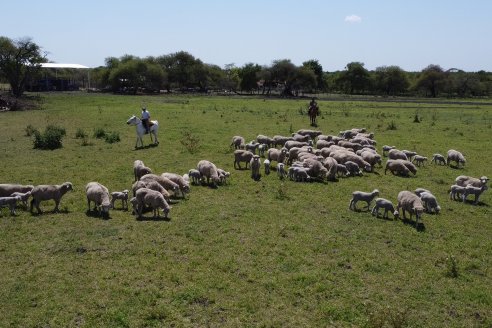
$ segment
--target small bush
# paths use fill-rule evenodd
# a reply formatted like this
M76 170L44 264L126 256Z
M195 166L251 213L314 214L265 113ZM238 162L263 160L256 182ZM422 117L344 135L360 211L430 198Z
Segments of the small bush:
M35 132L38 132L38 130L31 125L28 125L25 129L26 136L29 137L33 135L34 135Z
M94 131L94 137L98 139L100 139L105 138L106 134L105 130L102 128L96 128Z
M200 141L198 137L187 131L188 132L184 132L180 141L181 144L192 154L196 153L199 148L200 144Z
M420 123L421 121L421 119L418 114L415 114L413 122L416 123Z
M51 150L61 148L62 146L62 139L66 134L65 129L54 125L49 125L42 134L38 131L34 131L34 148L37 149Z
M452 278L457 278L459 275L458 269L458 265L455 257L451 255L447 258L446 259L446 263L447 267L446 276Z
M88 137L87 133L83 130L84 129L79 128L76 133L75 136L75 138L79 139L83 139Z
M388 130L397 130L397 127L395 122L393 121L392 121L388 124L387 129Z
M115 132L109 132L104 135L105 142L110 143L110 144L115 143L120 141L120 138L119 133Z

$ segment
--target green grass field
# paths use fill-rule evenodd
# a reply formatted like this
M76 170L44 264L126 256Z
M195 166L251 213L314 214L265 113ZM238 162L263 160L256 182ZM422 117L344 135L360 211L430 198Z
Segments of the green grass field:
M478 102L452 105L404 102L320 101L319 129L328 135L354 127L364 127L375 133L379 151L384 143L431 157L433 153L443 153L452 148L462 151L468 160L464 170L428 164L413 177L402 178L384 174L383 168L356 178L342 178L337 182L313 183L282 182L273 174L255 183L247 170L234 170L230 137L241 134L248 142L259 134L286 135L301 128L308 128L308 117L299 114L309 101L247 98L154 96L142 97L73 93L43 95L42 110L0 113L0 183L47 184L73 183L75 190L62 198L61 213L52 213L53 201L41 204L45 214L35 216L21 209L14 218L5 207L0 214L0 327L190 327L254 327L490 327L492 323L492 231L490 190L483 194L479 206L449 200L448 189L458 175L491 176L492 153L489 149L492 126L492 106ZM174 203L168 220L137 220L128 212L113 209L108 220L86 215L85 184L97 180L113 191L130 189L133 179L132 165L137 158L158 173L169 172L185 173L204 158L233 173L229 184L215 189L194 185L188 199ZM377 219L368 213L347 210L352 191L380 189L380 196L395 201L399 190L429 189L437 196L443 211L438 215L424 215L422 232L407 222ZM124 124L133 113L139 115L143 103L160 123L159 146L135 150L135 129ZM63 148L52 151L35 150L25 130L30 125L40 130L50 123L66 128ZM95 128L120 133L121 142L110 144L92 137ZM196 152L192 153L181 143L191 136L198 139ZM80 128L89 135L88 146L74 136ZM412 123L416 114L422 118L422 123Z

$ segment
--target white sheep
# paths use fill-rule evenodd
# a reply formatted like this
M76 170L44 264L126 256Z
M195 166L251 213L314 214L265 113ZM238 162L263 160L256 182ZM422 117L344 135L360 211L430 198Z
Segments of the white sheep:
M166 172L161 174L161 177L163 177L168 179L178 185L179 190L182 196L182 198L185 198L186 193L190 193L190 187L188 182L180 175L176 173L172 173Z
M365 201L367 204L366 208L369 209L370 205L370 204L375 197L379 195L379 189L375 189L371 192L354 191L352 194L352 198L349 205L349 209L351 209L355 211L357 210L356 205L358 201Z
M57 212L59 211L59 204L62 197L65 193L73 189L73 185L69 182L66 182L60 185L40 185L36 186L32 189L31 194L32 198L30 206L30 211L32 212L35 206L39 214L42 212L39 206L41 201L51 200L55 200L55 206L54 211Z
M246 169L248 168L248 164L249 164L254 155L251 151L238 149L240 150L234 150L234 168L241 169L240 163L245 161L246 165Z
M450 193L449 195L451 200L462 200L462 195L464 194L466 187L455 184L450 186Z
M270 161L267 159L266 158L263 162L264 167L265 175L269 175L270 173Z
M135 196L133 197L128 201L132 204L132 214L138 213L138 202Z
M429 190L422 188L419 188L415 189L414 193L419 197L420 197L422 193L426 192L431 193Z
M305 129L301 129L297 131L297 134L304 135L308 135L311 139L315 139L315 138L320 136L322 133L321 131Z
M164 198L161 193L147 188L143 188L138 190L136 194L136 198L138 206L138 218L142 217L143 208L147 205L153 209L153 217L156 218L159 214L159 209L163 209L164 217L167 218L171 208Z
M292 137L287 137L279 135L275 135L273 138L275 147L277 146L281 146L283 147L287 141L293 140Z
M307 174L308 173L310 177L315 178L322 180L324 180L328 173L328 171L320 160L325 160L322 158L319 159L315 158L309 158L303 161L303 166L308 168Z
M348 175L358 176L362 176L362 172L358 164L352 161L346 161L344 164L349 173Z
M200 172L198 170L194 169L190 169L188 172L189 177L191 178L192 184L196 185L200 184L201 176Z
M462 186L472 185L473 186L479 188L484 185L486 185L489 180L490 179L485 176L483 176L479 178L476 178L468 176L461 175L456 178L455 181L457 185Z
M479 188L472 185L467 185L462 195L462 201L465 202L468 195L475 195L474 204L477 204L480 196L484 191L488 189L487 185L484 184Z
M122 202L122 208L128 210L128 195L129 191L125 189L126 190L113 192L111 194L111 207L115 209L115 205L114 204L116 200L121 200Z
M275 145L275 140L272 138L261 134L257 136L256 141L261 144L266 145L266 147L271 147Z
M15 192L25 193L32 190L35 187L31 185L10 184L0 184L0 197L6 197L11 195Z
M269 148L267 152L267 159L272 162L273 161L277 161L277 163L284 163L288 153L288 149L284 148L283 148L279 150L275 148Z
M454 161L458 168L462 163L462 166L465 166L466 160L462 153L453 149L450 149L449 151L448 149L446 163L448 165L450 165L451 161Z
M327 176L326 174L327 180L334 181L336 180L336 176L338 171L338 167L337 162L334 158L330 157L328 157L323 160L323 164L324 166L328 171Z
M147 174L143 176L142 176L139 181L141 181L147 184L153 181L154 181L161 185L166 191L171 192L175 195L176 195L179 190L179 185L172 181L166 177L161 175L151 174Z
M437 200L435 196L431 193L427 191L423 191L425 192L420 193L420 198L424 207L427 213L431 213L435 212L438 215L441 209L441 208L437 202Z
M288 175L285 168L285 164L283 163L278 163L277 168L277 174L280 179L284 179Z
M411 161L412 161L413 157L418 154L414 151L404 150L401 151L406 155L408 160Z
M139 160L136 160L135 159L133 168L134 172L135 181L137 181L143 176L147 174L151 174L152 172L152 170L144 165L143 161Z
M260 171L261 164L259 155L254 155L250 162L251 172L251 177L252 179L257 181L260 180L261 176Z
M395 160L397 159L408 160L408 158L406 154L404 152L397 149L391 149L388 153L388 158L391 159Z
M392 202L386 199L382 198L376 198L375 201L375 205L371 211L372 215L378 217L379 215L379 210L380 208L384 209L383 218L389 219L388 218L388 212L392 213L395 219L398 218L399 214L395 209L395 208Z
M239 136L233 136L232 139L232 143L231 141L230 147L234 146L235 149L239 149L244 148L245 140L243 137Z
M424 166L424 163L429 160L428 159L427 157L419 155L415 155L412 160L416 165L420 167L421 165Z
M108 215L110 210L111 206L110 198L108 189L103 185L97 182L89 182L86 186L86 195L88 206L88 211L92 210L90 208L91 202L94 202L94 211L98 211L100 215Z
M418 227L419 219L420 221L424 208L421 199L413 193L409 191L402 191L397 195L398 202L396 210L398 213L401 207L402 211L402 216L406 221L406 212L408 211L410 214L410 220L415 213L416 219L416 227Z
M231 173L220 168L217 168L217 173L219 177L219 183L222 184L226 184L227 182L227 181L231 175Z
M441 154L437 153L434 153L432 158L431 163L434 163L440 165L446 165L446 161L445 157Z
M293 133L292 136L293 141L306 142L307 142L311 139L309 135L303 135L295 133Z
M409 170L411 172L412 172L415 176L418 170L416 166L411 162L408 160L397 159L396 161L401 163L406 166Z
M373 151L366 150L366 151L361 152L360 155L362 158L364 160L370 164L373 169L376 164L379 164L380 168L382 165L382 160L381 155L378 154Z
M197 170L201 173L202 177L207 179L207 184L210 184L210 180L212 180L212 186L216 186L220 181L217 170L217 167L211 162L207 160L200 160L197 165Z
M246 144L244 148L245 148L246 151L249 151L253 153L254 154L256 154L256 148L257 150L260 144L260 143L254 141L250 141L252 142Z
M8 196L6 197L0 197L0 208L3 207L9 207L11 215L16 215L15 209L16 209L17 202L21 200L21 197L19 196Z
M388 160L386 163L385 169L384 173L387 174L387 170L391 170L389 171L394 175L399 175L408 177L410 172L410 171L405 164L396 160Z
M20 200L23 204L25 209L27 209L28 200L31 195L31 191L28 191L24 193L20 192L15 192L10 195L10 197L20 196Z

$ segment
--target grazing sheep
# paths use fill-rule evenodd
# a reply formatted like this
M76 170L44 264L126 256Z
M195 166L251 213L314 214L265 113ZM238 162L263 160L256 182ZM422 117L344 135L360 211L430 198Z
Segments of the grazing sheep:
M370 213L374 216L378 217L379 215L379 210L380 208L384 209L383 218L389 219L388 218L388 212L391 212L394 216L395 219L398 218L399 214L395 209L394 206L391 201L388 200L383 198L376 198L375 201L375 205Z
M136 191L141 188L145 188L146 187L146 183L142 181L137 181L133 183L132 188L132 193L134 198L136 195Z
M107 188L101 184L97 182L89 182L86 186L86 194L88 206L88 211L92 210L91 209L90 204L94 201L94 211L98 211L100 215L108 215L111 207L110 197L109 196L109 192Z
M483 187L481 186L486 185L489 179L485 176L479 177L481 178L476 178L468 176L460 175L462 176L458 176L455 180L456 184L460 186L464 186L471 185L478 188Z
M182 176L178 174L174 173L165 172L160 176L168 179L178 185L179 190L182 196L182 198L185 198L185 194L190 192L190 187L188 182L184 180Z
M28 191L24 193L19 192L15 192L10 195L10 197L20 196L20 200L23 204L25 209L27 209L28 200L31 195L31 191Z
M464 168L466 161L466 160L462 153L453 149L449 150L448 149L446 163L449 166L451 161L454 161L458 167L459 167L461 163Z
M376 164L379 164L380 168L382 165L382 160L381 155L378 154L372 151L362 151L360 155L362 159L369 163L373 169Z
M442 165L446 165L446 161L445 157L441 154L436 153L435 155L434 153L431 162L432 163L434 162L435 164Z
M336 162L340 164L344 164L348 161L350 161L354 162L361 168L368 172L372 172L372 168L370 164L361 157L352 152L336 150L336 151L331 152L329 156L335 158Z
M415 155L412 160L413 163L414 161L416 165L420 167L421 165L424 166L424 163L429 160L428 159L427 157L419 155Z
M384 145L382 148L382 155L386 157L387 157L388 154L387 153L391 150L397 148L394 146Z
M152 170L144 165L143 161L139 160L136 160L135 159L133 168L134 172L135 181L137 181L143 176L147 174L151 174L152 172Z
M413 157L418 154L415 151L403 150L402 151L407 157L409 161L412 161Z
M201 179L201 175L199 171L195 169L190 169L188 172L189 177L191 178L192 184L197 185L199 184Z
M415 189L414 193L419 197L421 197L421 194L425 192L432 193L428 190L423 188L419 188Z
M472 194L475 195L474 204L477 204L480 196L484 191L488 189L487 185L484 184L479 188L472 185L467 185L462 195L462 200L464 203L467 197L467 196Z
M0 208L3 207L9 207L11 215L16 215L15 209L16 209L17 202L21 200L21 197L19 196L8 196L6 197L0 197Z
M385 176L387 172L388 169L394 175L399 175L407 177L409 176L410 170L401 162L394 160L389 160L386 162L385 171Z
M164 216L166 219L171 208L162 195L162 194L156 191L145 188L137 190L136 198L138 206L138 218L142 217L143 208L147 205L153 209L153 217L159 216L159 209L163 209Z
M275 141L274 139L264 135L262 135L261 134L257 136L256 141L261 144L267 145L267 147L271 147L275 145Z
M210 180L212 180L212 186L216 186L220 181L217 170L217 167L211 162L207 160L200 160L197 165L197 170L201 173L202 177L207 179L207 184L210 184Z
M338 165L337 161L333 158L332 157L328 157L324 159L323 162L324 167L328 170L328 172L326 176L328 181L335 181L338 170Z
M316 143L316 148L319 149L327 148L335 144L333 141L319 140Z
M410 170L408 171L412 172L415 176L418 170L416 166L411 162L407 160L403 160L399 159L395 161L402 163L405 166Z
M138 213L138 202L135 196L133 197L128 201L132 204L132 214Z
M303 135L295 133L293 133L292 136L293 141L303 142L307 142L311 139L309 135Z
M420 198L425 209L427 213L431 213L436 212L434 213L439 214L441 207L438 205L436 197L431 193L427 191L423 191L425 192L420 193Z
M219 177L219 183L222 184L226 184L229 177L230 177L231 173L220 168L217 168L217 173Z
M322 162L319 160L315 158L310 158L303 161L303 166L307 168L308 168L307 173L308 173L310 177L319 179L324 180L328 173L328 170L324 167Z
M362 172L358 164L352 161L346 161L344 164L348 171L349 175L358 176L362 176Z
M354 152L363 148L363 147L360 143L356 143L348 141L339 141L337 145L345 148L352 149Z
M146 188L156 191L160 192L162 194L166 201L170 201L171 194L157 181L150 180L145 183L144 183L143 187L141 185L137 190L141 188ZM136 190L134 193L136 197Z
M240 163L243 162L247 163L246 164L246 169L248 168L248 164L249 164L254 155L252 152L245 150L235 150L234 153L234 168L241 169Z
M161 185L165 190L173 192L175 195L179 190L179 185L170 180L164 176L160 175L152 174L146 174L140 178L140 181L145 182L143 183L147 184L153 181L154 181Z
M254 155L250 162L251 172L251 177L252 179L257 181L261 179L260 168L261 164L259 155Z
M349 171L348 170L344 164L337 164L337 175L338 177L343 176L345 176L349 175Z
M462 196L465 191L466 187L464 186L460 186L456 184L450 186L450 193L449 195L451 200L462 200Z
M42 212L39 206L41 201L50 200L55 200L55 206L54 211L57 212L59 211L59 204L62 197L65 193L73 189L72 183L66 182L60 185L40 185L36 186L32 189L31 194L32 198L30 206L30 211L33 212L33 207L35 206L39 214Z
M297 182L308 182L312 179L311 178L308 173L308 168L300 167L294 167L293 173L294 179Z
M252 141L244 146L245 150L252 152L254 154L256 154L256 148L257 150L260 144L256 142Z
M408 158L405 153L399 150L395 149L391 149L388 153L388 158L391 159L395 160L397 159L408 160Z
M270 162L273 161L277 161L277 163L284 163L288 153L288 150L285 148L283 148L279 150L275 148L269 148L267 152L267 158Z
M269 175L270 173L270 161L267 159L265 159L263 163L264 165L265 175Z
M266 144L262 144L264 143L260 144L259 144L258 148L259 154L261 157L265 157L264 152L265 154L265 151L270 147Z
M235 149L240 149L244 148L245 140L243 137L239 136L233 136L232 139L232 143L231 141L230 147L234 146Z
M352 194L352 198L349 205L349 209L351 209L355 211L357 210L356 205L358 201L365 201L367 204L366 208L369 209L370 205L370 204L375 197L379 195L379 191L378 189L374 189L371 193L359 191L354 191Z
M10 184L0 184L0 197L7 197L11 195L15 192L25 193L30 191L35 187L31 185Z
M402 216L406 221L406 211L410 212L410 220L415 213L416 218L416 228L422 215L424 208L421 200L418 196L413 193L409 191L402 191L397 195L398 202L396 210L397 212L401 207L402 211Z
M118 192L112 192L111 195L111 208L115 208L115 206L114 204L116 200L121 200L122 202L122 209L128 210L128 195L129 191L125 189L125 190Z
M280 145L281 146L283 147L287 141L293 140L292 137L288 137L277 135L276 134L273 138L275 145L275 147Z
M283 178L287 177L287 173L285 169L285 164L283 163L278 163L277 168L277 174L280 179L285 179Z

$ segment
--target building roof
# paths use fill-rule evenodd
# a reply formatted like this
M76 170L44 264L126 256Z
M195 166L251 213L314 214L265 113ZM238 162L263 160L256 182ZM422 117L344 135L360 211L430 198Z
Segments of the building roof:
M41 67L44 68L63 68L82 69L89 69L89 67L83 65L77 64L70 64L52 63L41 63Z

